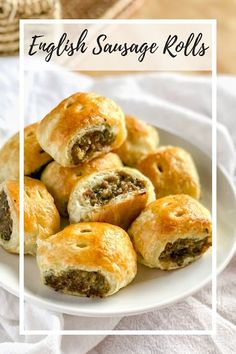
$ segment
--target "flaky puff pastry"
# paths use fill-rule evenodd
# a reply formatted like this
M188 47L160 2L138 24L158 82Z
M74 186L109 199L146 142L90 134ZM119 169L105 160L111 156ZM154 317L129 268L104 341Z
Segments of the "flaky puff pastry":
M37 127L38 123L35 123L28 126L24 129L24 174L29 176L30 175L35 175L40 172L43 167L52 160L52 157L42 150L36 138L35 132ZM0 182L3 182L5 180L14 180L19 178L19 150L20 148L19 133L17 133L8 140L5 145L1 148L0 153Z
M93 173L82 178L77 182L70 195L68 206L69 217L71 223L75 223L83 221L93 221L106 222L120 226L126 229L130 224L140 213L147 205L155 199L155 194L154 189L150 181L138 171L131 168L124 167L116 169Z
M39 123L35 123L28 126L24 129L24 174L27 176L37 177L37 176L48 163L53 160L51 156L44 151L39 144L37 139L36 136L36 130L38 126Z
M212 225L209 211L196 200L187 195L172 195L156 200L148 206L132 224L128 231L138 255L138 261L150 267L159 268L165 270L169 270L179 268L186 266L200 257L211 246L212 238Z
M154 152L149 154L143 159L140 162L137 167L139 170L151 180L155 188L157 198L158 198L173 194L187 194L197 199L200 197L200 186L199 177L193 160L190 154L182 148L170 146L164 146L159 148Z
M4 144L0 150L0 183L8 179L12 180L20 178L19 177L19 133L18 133L13 136Z
M101 171L114 168L122 167L122 163L120 159L115 153L109 153L93 160L73 168L65 167L60 165L54 161L49 164L43 172L41 176L41 180L46 186L48 190L54 198L55 203L61 215L66 217L68 216L67 207L69 199L70 194L73 188L76 183L81 177L86 175L97 171Z
M124 164L131 167L135 167L140 160L149 153L155 151L159 143L159 136L157 130L153 127L146 123L130 115L126 115L125 119L126 121L126 127L128 135L124 142L116 152L120 157Z
M59 214L55 206L53 199L42 182L25 176L24 185L24 253L35 255L36 251L36 242L37 238L45 238L59 231L60 229L60 219ZM20 212L19 197L19 181L5 181L0 186L0 244L8 251L12 253L19 253L20 242L19 241L19 216Z
M58 163L65 167L72 167L91 160L95 158L119 147L125 139L127 134L125 124L125 117L120 107L112 100L98 95L94 93L76 93L65 99L42 120L37 130L37 137L39 142L43 149L49 153Z
M68 294L91 297L105 297L113 294L131 282L135 276L137 271L137 266L136 255L129 237L125 231L116 226L103 223L91 223L87 222L68 226L62 231L44 240L39 239L38 244L37 259L42 281L46 285L50 286L55 290Z

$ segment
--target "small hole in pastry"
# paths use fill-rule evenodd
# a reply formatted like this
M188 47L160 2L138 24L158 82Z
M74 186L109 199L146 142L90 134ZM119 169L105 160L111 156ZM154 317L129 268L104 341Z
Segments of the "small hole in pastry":
M66 109L72 106L75 102L73 101L69 101L65 106Z
M82 173L79 173L79 172L74 175L77 177L81 177L82 175Z
M180 217L184 215L184 211L183 210L179 210L175 212L174 211L174 215L177 217Z
M26 195L29 197L31 197L31 193L30 195L29 191L25 190Z
M45 153L46 152L42 149L38 152L41 154Z
M209 233L209 229L207 228L205 228L205 232L208 233Z
M83 248L87 247L87 244L83 243L79 243L81 244L77 244L76 247L81 248Z
M33 132L28 132L30 133L27 133L26 137L28 137L33 136Z
M91 231L91 229L83 229L79 231L82 233L90 233Z
M172 202L165 202L165 204L164 202L162 206L164 207L168 207L171 203Z
M162 173L163 171L163 169L161 165L159 164L156 165L156 166L159 172Z
M79 102L73 101L67 103L65 108L67 109L74 105L75 103L76 105L76 110L81 110L83 107L83 105L78 103Z
M43 199L43 195L42 195L41 191L38 191L39 196Z

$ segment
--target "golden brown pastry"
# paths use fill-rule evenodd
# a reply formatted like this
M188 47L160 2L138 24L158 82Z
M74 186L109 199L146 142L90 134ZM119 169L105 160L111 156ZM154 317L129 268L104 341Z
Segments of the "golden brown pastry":
M42 182L25 176L24 187L24 238L24 253L35 255L36 249L36 240L38 237L45 238L59 231L60 229L60 218L52 197L48 192ZM19 212L20 208L19 203L19 181L4 181L0 186L0 244L8 251L14 253L19 253Z
M81 223L66 227L64 230L44 240L39 239L38 244L37 259L42 281L46 285L57 291L74 295L92 297L105 297L116 293L120 288L124 287L132 281L136 274L137 270L136 254L128 235L125 231L116 226L103 223Z
M48 190L54 198L57 207L61 215L66 217L68 216L67 207L71 191L77 181L83 176L97 171L101 171L114 168L122 167L122 163L120 159L115 153L109 153L93 160L73 168L65 167L60 165L54 161L49 164L43 172L41 176L41 179L46 186Z
M148 154L143 160L141 160L137 167L139 170L151 180L155 188L157 198L173 194L187 194L197 199L200 197L200 184L198 174L195 165L191 156L187 151L179 147L168 146L164 146L157 149L156 152Z
M24 172L25 176L38 177L42 171L49 162L53 160L51 156L46 153L41 147L38 142L36 136L36 130L38 126L39 123L34 123L34 124L27 126L24 131Z
M91 160L112 150L116 149L122 144L125 139L127 134L125 124L124 114L118 105L113 100L98 95L94 93L76 93L65 99L55 108L41 121L37 130L37 137L39 142L43 149L49 153L58 163L65 167L72 167Z
M131 167L136 166L139 161L145 156L149 153L155 151L158 145L159 141L159 136L157 130L148 124L132 116L126 115L125 120L126 118L126 126L128 135L125 141L116 152L124 163L125 164Z
M70 196L68 207L69 218L71 223L75 223L83 221L96 221L105 222L127 228L130 224L148 204L155 199L154 189L150 181L138 171L133 168L122 168L93 173L82 178L77 182Z
M169 270L179 268L186 266L200 257L211 246L212 238L212 228L211 219L209 211L196 200L187 195L172 195L157 200L149 205L132 224L128 231L138 255L138 261L150 267L155 267L165 270Z
M19 177L19 133L18 133L13 136L1 147L0 152L0 183L8 179L18 179Z
M52 162L52 157L43 151L38 142L35 133L38 123L34 123L26 127L24 131L24 174L30 176L36 176L51 160ZM19 152L20 146L19 137L19 133L17 133L8 140L5 145L1 148L0 153L0 182L3 182L5 180L14 180L19 178Z

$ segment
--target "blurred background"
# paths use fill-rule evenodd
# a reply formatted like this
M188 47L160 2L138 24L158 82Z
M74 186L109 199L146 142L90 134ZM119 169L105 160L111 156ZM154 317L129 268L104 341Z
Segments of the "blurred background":
M176 1L164 0L0 0L0 55L17 55L19 34L18 29L18 23L20 18L66 18L83 19L88 18L92 19L103 18L121 18L144 19L160 19L169 18L192 19L217 19L218 41L218 72L225 74L236 74L236 47L235 43L236 33L236 0L180 0Z

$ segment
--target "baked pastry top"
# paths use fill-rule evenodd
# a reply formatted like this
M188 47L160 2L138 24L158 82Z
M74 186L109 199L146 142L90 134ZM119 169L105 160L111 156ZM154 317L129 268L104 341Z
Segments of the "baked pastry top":
M98 221L105 222L127 228L131 222L135 219L144 208L148 204L155 199L154 188L149 180L137 170L126 167L99 172L88 175L78 180L71 193L68 205L69 218L71 223L76 223L82 221Z
M46 186L48 190L54 198L57 207L61 215L68 217L67 207L69 199L70 194L74 186L79 179L84 176L97 171L101 171L114 168L122 167L122 163L120 159L117 154L111 153L107 154L99 157L88 162L73 168L65 167L61 166L55 161L51 162L42 173L41 178L42 181Z
M180 147L166 146L162 146L152 153L148 154L145 158L141 160L137 167L139 170L151 180L155 188L157 198L173 194L187 194L197 199L200 197L200 185L199 178L193 159L189 153Z
M135 248L138 254L138 261L150 267L156 267L165 270L176 269L187 265L200 257L211 246L212 236L212 225L209 211L196 200L187 195L173 195L161 198L148 205L136 220L132 224L128 231Z
M37 130L37 137L39 142L43 149L49 153L57 162L63 166L72 167L91 160L110 151L118 148L123 142L127 135L124 115L120 107L112 100L98 95L94 93L77 93L65 99L56 107L41 121Z
M52 157L42 150L36 138L35 132L38 125L38 123L35 123L28 126L24 129L24 175L32 176L36 176L51 160L52 162ZM19 178L19 157L20 143L19 132L9 139L1 149L0 152L0 183L7 179L8 180L14 180Z
M120 157L124 164L131 167L135 167L140 160L149 153L155 151L159 143L159 137L158 132L155 128L148 124L130 115L126 115L125 119L126 123L127 132L128 134L126 139L116 152Z
M35 255L36 251L36 242L37 238L45 238L59 231L60 229L60 217L54 203L53 199L42 182L25 176L24 185L24 252ZM8 251L14 253L19 253L19 217L20 213L19 192L19 181L15 180L16 181L5 181L0 186L0 244Z
M55 290L70 294L91 297L103 297L111 295L132 281L136 274L137 270L137 266L136 255L129 237L125 231L116 226L103 223L79 223L81 224L70 225L60 232L44 240L38 239L38 246L37 259L43 283L51 287Z

